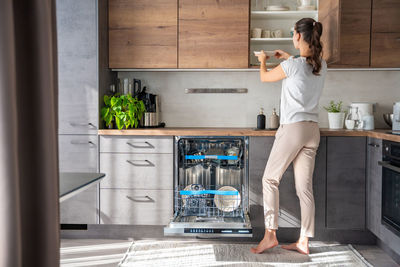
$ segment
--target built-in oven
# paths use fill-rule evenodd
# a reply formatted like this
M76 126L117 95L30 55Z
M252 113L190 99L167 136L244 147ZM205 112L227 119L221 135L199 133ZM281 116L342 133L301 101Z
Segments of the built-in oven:
M396 142L389 141L383 140L383 160L378 164L382 165L382 223L388 226L394 232L398 235L400 235L400 143Z
M252 237L252 230L249 214L249 181L248 158L248 137L242 136L176 136L174 140L174 215L170 222L164 229L164 235L215 237Z

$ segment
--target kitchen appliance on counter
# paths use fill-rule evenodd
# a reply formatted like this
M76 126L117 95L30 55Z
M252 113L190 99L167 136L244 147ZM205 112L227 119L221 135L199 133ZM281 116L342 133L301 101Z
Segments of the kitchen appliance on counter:
M392 133L395 134L400 134L400 102L396 102L395 104L394 102L393 111L392 128Z
M174 160L174 215L169 224L164 229L164 235L173 236L232 237L252 237L252 229L249 216L249 186L248 153L248 136L222 136L215 137L193 136L176 136L174 140L174 149L175 153Z
M354 102L350 104L350 108L353 109L357 109L361 120L361 123L358 124L358 127L355 127L355 129L362 130L373 130L374 128L374 116L373 118L374 110L374 105L373 103L363 102Z
M383 160L379 163L382 167L382 223L386 225L396 234L400 236L400 143L391 141L383 140Z

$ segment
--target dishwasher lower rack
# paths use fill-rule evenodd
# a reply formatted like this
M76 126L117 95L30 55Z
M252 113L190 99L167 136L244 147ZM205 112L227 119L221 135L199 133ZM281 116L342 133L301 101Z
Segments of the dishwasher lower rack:
M205 188L200 184L193 184L186 186L179 186L175 189L174 196L174 211L184 216L192 216L215 217L243 217L244 212L242 202L243 197L241 193L243 190L240 185L232 186L221 186L217 188L214 186L206 186Z
M228 237L252 237L252 230L250 220L246 210L243 207L243 190L243 186L223 186L216 188L211 186L204 188L201 185L193 184L185 187L181 186L175 189L174 210L174 217L171 221L168 226L164 228L164 235L173 235L215 237L225 236Z

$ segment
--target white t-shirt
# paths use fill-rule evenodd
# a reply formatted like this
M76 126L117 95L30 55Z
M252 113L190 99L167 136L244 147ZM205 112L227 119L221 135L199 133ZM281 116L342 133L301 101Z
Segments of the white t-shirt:
M327 68L326 60L322 60L321 69L319 73L319 76L312 73L312 66L306 62L306 57L301 57L295 58L292 56L280 64L287 77L283 80L282 85L281 101L280 120L280 124L287 124L302 121L313 121L318 122L318 109L319 101L324 84Z

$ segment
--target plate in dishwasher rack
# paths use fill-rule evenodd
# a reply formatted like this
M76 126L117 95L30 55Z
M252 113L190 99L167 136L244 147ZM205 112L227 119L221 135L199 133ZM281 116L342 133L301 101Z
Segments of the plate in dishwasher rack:
M239 207L241 199L239 193L236 195L220 195L216 194L214 197L214 202L216 207L220 210L224 212L231 212L235 210ZM217 191L236 191L238 190L233 187L229 186L223 186Z

